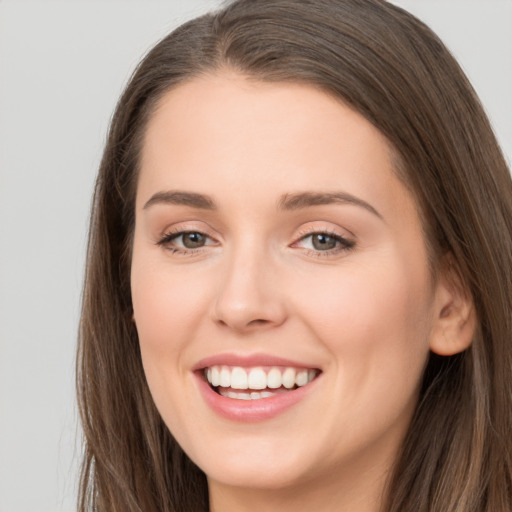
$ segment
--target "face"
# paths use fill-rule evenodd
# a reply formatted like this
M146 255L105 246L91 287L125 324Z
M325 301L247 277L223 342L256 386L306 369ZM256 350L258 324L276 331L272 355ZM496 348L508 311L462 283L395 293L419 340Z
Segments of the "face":
M149 122L143 147L137 194L131 282L134 312L145 373L154 401L169 429L192 460L207 474L209 483L258 488L306 486L319 479L381 468L392 461L411 419L431 339L436 289L430 274L420 220L413 198L394 173L389 145L380 133L364 118L334 98L310 86L285 83L261 83L228 73L194 79L168 92Z

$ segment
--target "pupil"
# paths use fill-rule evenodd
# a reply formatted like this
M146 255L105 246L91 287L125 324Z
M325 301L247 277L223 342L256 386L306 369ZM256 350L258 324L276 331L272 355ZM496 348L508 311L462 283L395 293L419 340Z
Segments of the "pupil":
M336 239L330 236L323 234L317 234L313 236L313 245L315 249L320 250L325 250L334 249L336 246Z
M183 243L186 248L196 248L201 247L203 246L205 242L205 238L202 234L193 232L191 233L186 233L183 237Z

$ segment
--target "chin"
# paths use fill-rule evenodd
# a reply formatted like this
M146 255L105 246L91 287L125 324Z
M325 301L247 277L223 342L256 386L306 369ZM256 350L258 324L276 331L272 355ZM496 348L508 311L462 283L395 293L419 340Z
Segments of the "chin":
M282 460L261 460L255 461L250 459L248 455L240 454L240 456L230 460L225 459L222 463L214 462L211 464L206 464L202 469L206 473L208 481L216 481L226 486L258 490L280 490L292 487L305 481L308 472L306 467L289 461L284 454L279 458Z

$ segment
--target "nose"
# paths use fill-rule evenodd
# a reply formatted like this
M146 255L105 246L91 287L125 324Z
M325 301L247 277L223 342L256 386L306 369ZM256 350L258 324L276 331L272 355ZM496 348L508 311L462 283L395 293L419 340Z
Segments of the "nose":
M244 253L240 252L232 256L219 276L220 283L214 307L214 321L220 325L241 333L245 333L279 326L285 322L287 316L284 290L279 285L279 279L270 258L261 251L256 254L250 250Z

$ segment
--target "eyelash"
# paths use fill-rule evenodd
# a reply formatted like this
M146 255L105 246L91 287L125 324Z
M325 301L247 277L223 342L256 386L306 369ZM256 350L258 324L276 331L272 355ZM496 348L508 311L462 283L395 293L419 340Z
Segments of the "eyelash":
M348 252L355 248L355 242L345 237L334 231L326 229L328 230L313 230L300 233L299 239L291 245L293 246L307 239L316 235L324 235L335 240L338 245L335 248L326 250L306 249L308 255L315 257L327 257L336 255L344 252Z
M318 257L326 257L338 254L344 252L348 252L356 246L355 242L346 238L338 233L330 230L314 230L306 232L300 233L298 240L291 245L292 247L305 240L316 235L324 235L335 240L338 246L332 249L325 250L305 249L309 256ZM192 256L203 250L205 246L194 248L186 248L174 247L170 245L174 240L187 234L198 234L203 236L208 239L212 240L214 239L205 233L198 230L176 230L164 234L155 244L163 247L173 254L179 254L187 256Z
M174 240L187 234L199 234L203 236L208 239L213 240L213 238L209 236L205 233L201 231L197 230L176 230L165 233L157 242L157 245L161 246L173 254L179 254L183 255L190 256L194 255L204 249L204 246L196 248L186 248L174 247L170 245Z

